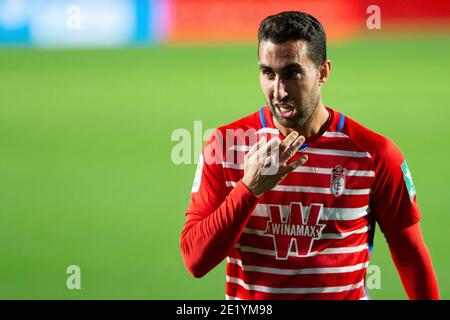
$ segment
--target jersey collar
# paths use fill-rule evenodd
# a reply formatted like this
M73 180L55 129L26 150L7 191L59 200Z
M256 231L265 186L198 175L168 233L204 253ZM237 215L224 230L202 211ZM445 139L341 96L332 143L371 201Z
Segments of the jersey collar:
M326 123L317 134L309 137L306 137L305 144L309 145L313 143L321 137L326 131L331 132L338 132L342 130L344 126L345 118L343 114L338 112L327 106L325 106L329 113L328 119ZM261 108L259 112L261 125L262 128L270 128L277 129L273 121L273 117L271 112L269 106L266 105L265 107ZM285 138L280 132L279 134L281 139Z

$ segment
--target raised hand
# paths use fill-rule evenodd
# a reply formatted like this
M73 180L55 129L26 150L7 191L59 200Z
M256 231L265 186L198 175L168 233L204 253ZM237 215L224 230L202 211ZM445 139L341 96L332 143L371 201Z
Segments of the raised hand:
M293 131L282 141L278 138L273 138L268 141L264 137L252 147L245 157L244 164L244 173L243 182L254 195L259 196L273 188L285 178L287 174L306 162L308 158L306 155L302 155L299 159L291 163L287 163L293 156L306 139L295 131Z

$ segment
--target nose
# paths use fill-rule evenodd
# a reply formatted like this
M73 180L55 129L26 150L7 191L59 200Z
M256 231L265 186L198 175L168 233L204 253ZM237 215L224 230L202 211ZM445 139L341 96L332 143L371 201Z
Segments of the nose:
M278 77L277 78L274 82L274 100L278 102L280 102L284 100L288 95L287 91L286 90L286 86L284 82Z

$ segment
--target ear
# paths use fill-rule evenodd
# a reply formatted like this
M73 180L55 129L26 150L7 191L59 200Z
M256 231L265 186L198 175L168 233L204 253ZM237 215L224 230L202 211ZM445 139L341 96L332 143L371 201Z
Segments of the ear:
M319 73L319 86L321 86L327 82L325 81L327 81L331 71L331 67L332 65L331 60L327 60L320 66Z

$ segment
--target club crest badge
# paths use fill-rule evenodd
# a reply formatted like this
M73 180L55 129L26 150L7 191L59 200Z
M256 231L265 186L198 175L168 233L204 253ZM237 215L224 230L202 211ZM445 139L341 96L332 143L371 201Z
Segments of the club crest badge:
M331 193L336 197L342 195L345 189L345 171L347 170L340 165L338 165L332 169L330 187Z

